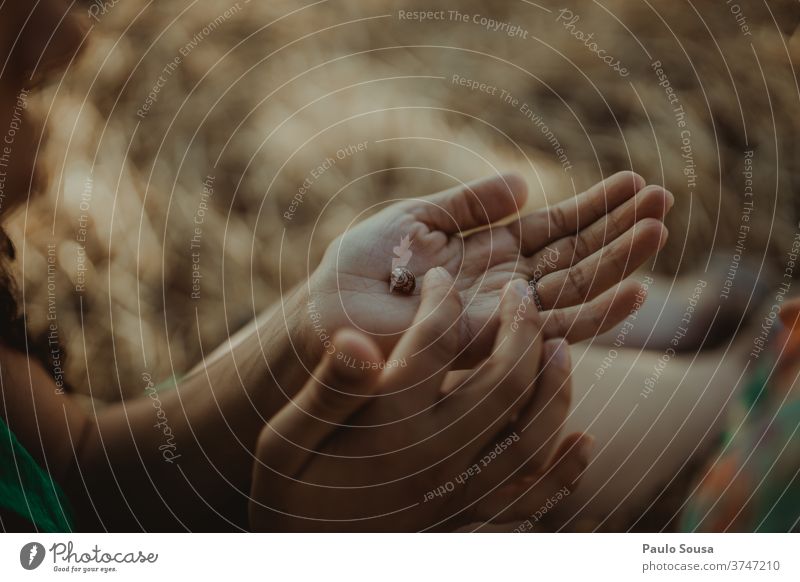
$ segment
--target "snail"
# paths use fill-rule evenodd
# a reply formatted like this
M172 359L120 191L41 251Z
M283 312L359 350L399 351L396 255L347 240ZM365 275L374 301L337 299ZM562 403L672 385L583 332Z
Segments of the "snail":
M395 292L406 295L411 295L415 289L416 281L414 274L411 270L404 266L398 266L392 270L389 283L390 285L390 292Z

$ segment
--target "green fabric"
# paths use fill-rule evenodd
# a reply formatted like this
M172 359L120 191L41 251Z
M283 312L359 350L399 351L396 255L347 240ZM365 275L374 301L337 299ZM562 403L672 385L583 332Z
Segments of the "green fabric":
M155 392L160 393L166 391L175 389L179 383L183 380L183 376L179 377L173 375L160 383L154 387Z
M37 463L19 442L6 423L0 417L0 508L13 512L32 522L39 532L56 533L67 533L73 530L73 520L67 499L61 489L53 480Z

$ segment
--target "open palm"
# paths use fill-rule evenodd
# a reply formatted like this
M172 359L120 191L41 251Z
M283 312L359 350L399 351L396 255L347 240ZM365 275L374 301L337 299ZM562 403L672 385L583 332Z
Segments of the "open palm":
M496 331L500 292L513 277L536 281L536 292L546 317L545 335L579 341L615 325L634 308L640 288L634 281L617 285L664 245L668 233L662 221L672 204L672 194L657 186L645 187L644 179L630 172L620 172L574 198L526 216L519 216L528 194L524 180L514 174L497 176L429 196L397 203L348 230L331 244L319 268L308 281L309 296L324 318L325 328L355 327L373 336L387 352L410 326L419 306L419 289L410 296L389 292L389 279L394 259L408 259L407 267L420 279L429 269L440 266L448 270L461 297L465 317L459 318L460 362L467 365L487 356Z

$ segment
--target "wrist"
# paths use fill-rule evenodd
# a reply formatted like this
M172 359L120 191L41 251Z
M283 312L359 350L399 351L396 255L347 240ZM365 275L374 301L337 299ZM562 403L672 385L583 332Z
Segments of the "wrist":
M292 398L304 385L315 363L309 349L308 319L305 315L306 290L304 285L300 285L284 295L273 307L261 314L249 325L235 334L189 373L184 381L191 380L194 376L211 378L212 385L240 386L248 396L244 401L252 409L256 411L261 419L270 418Z
M284 295L274 307L258 320L256 332L267 379L277 388L277 392L291 398L302 386L315 366L318 358L318 353L313 351L314 345L308 313L308 293L307 284L303 282Z

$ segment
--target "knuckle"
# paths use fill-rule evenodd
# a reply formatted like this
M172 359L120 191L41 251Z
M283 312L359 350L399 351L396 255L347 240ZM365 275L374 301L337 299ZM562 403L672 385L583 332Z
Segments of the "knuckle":
M620 217L620 213L615 210L607 214L609 227L608 231L612 233L614 236L618 236L622 234L625 230L625 225L621 221ZM636 215L636 207L634 207L634 218Z
M578 260L580 260L588 256L592 253L593 243L596 239L594 234L589 230L585 230L570 238L572 255Z
M607 256L607 260L612 271L619 276L624 276L629 268L631 251L633 247L625 246L623 247L609 252Z
M577 244L576 235L572 235L559 240L555 246L550 248L555 248L558 257L562 257L573 259L577 251ZM536 261L535 265L537 269L541 270L544 275L552 271L558 270L557 261L548 260L547 253L553 251L546 248L540 251L536 256Z
M567 272L567 280L572 289L574 289L576 293L582 297L585 297L589 291L587 278L582 268L578 266L570 268Z
M464 206L464 210L466 213L466 219L471 223L483 224L487 222L488 218L488 211L476 192L471 188L467 187L463 193Z
M568 220L563 208L559 205L555 205L550 209L549 216L553 229L557 232L559 232L567 230Z
M548 312L547 319L548 319L547 336L552 337L564 337L571 326L571 323L565 312L559 309L555 309Z

